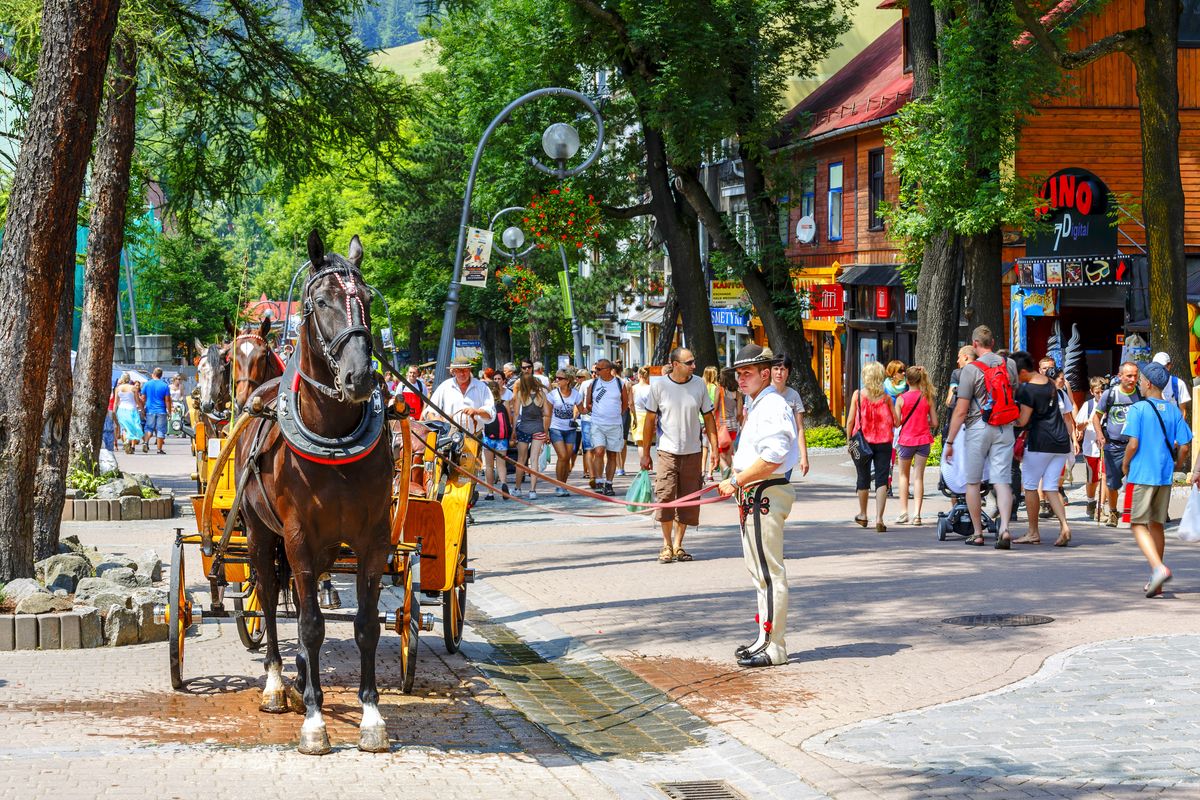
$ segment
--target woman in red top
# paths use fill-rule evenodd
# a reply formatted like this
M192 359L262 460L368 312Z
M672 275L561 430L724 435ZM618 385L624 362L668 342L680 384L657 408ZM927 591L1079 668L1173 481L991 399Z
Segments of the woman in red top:
M863 527L868 526L867 509L873 467L876 499L876 532L886 532L883 517L891 468L893 431L898 421L895 416L895 407L884 389L884 367L877 362L869 362L862 368L861 389L853 393L848 414L850 424L847 435L851 438L861 429L872 450L871 456L854 462L857 470L857 491L860 513L853 518Z
M900 427L899 431L897 452L900 471L898 487L902 511L897 519L897 524L905 524L909 522L908 510L910 474L915 463L915 477L913 481L913 496L915 503L915 514L912 520L912 525L923 525L921 515L924 492L924 471L934 437L932 431L937 429L938 424L934 401L934 389L924 368L915 364L906 370L905 377L909 389L896 399L896 418Z

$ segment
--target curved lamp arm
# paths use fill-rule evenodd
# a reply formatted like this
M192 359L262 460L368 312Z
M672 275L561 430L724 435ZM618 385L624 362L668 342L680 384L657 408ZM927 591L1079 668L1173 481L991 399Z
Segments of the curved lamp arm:
M532 243L524 250L520 252L510 252L505 250L501 245L493 243L493 250L505 257L513 259L523 257L536 248L536 244ZM489 224L489 230L495 230L497 220L507 213L527 210L522 206L513 206L498 211L492 218Z
M455 259L445 307L444 321L439 343L435 380L439 382L447 378L450 354L452 350L461 282L461 275L466 231L470 215L470 204L477 172L485 145L496 128L505 121L514 110L531 101L544 96L565 96L579 101L586 106L597 124L597 139L593 151L581 165L570 170L547 167L535 158L530 158L530 164L543 173L562 178L574 176L590 166L598 157L602 148L603 136L603 123L598 110L590 98L574 90L558 87L548 87L529 92L508 104L491 122L480 139L472 162L464 195Z

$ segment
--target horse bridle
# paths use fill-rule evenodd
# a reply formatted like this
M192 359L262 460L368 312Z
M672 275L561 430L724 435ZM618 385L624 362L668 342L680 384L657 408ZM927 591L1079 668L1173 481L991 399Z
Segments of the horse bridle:
M219 426L229 422L229 412L220 408L219 396L210 397L213 409L211 412L205 411L201 407L201 412ZM222 376L216 383L220 386L228 386L228 381L223 374L229 369L230 362L227 358L220 358L220 345L210 345L218 348L218 364L216 368ZM206 351L205 362L209 363L209 357ZM231 393L230 402L232 404L233 398Z
M297 366L297 374L304 380L326 396L338 400L344 399L344 391L341 385L339 364L336 355L338 351L353 335L360 334L366 338L369 356L372 349L371 331L364 323L366 314L357 281L363 277L359 271L347 263L321 269L307 279L302 290L302 317L300 325L305 325L312 318L312 328L334 379L334 387L329 386L307 375ZM343 290L347 325L327 340L315 315L316 308L311 296L312 288L317 281L328 276L333 276Z
M254 391L265 382L244 375L240 375L234 379L234 391L231 398L235 411L240 414L245 408L237 401L237 386L243 383L253 384L250 394L253 395ZM268 341L256 332L250 331L238 335L233 341L231 347L236 354L238 343L244 340L256 340L267 352L269 356L274 354Z

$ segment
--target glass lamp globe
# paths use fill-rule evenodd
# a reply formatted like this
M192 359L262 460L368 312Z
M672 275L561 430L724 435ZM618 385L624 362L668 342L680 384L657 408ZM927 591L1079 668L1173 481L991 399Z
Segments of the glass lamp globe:
M525 240L525 236L522 230L516 226L510 226L503 231L502 236L503 244L510 250L515 250L521 247Z
M579 135L575 128L569 124L560 122L550 125L543 134L542 145L545 152L550 158L560 161L566 161L573 157L579 148Z

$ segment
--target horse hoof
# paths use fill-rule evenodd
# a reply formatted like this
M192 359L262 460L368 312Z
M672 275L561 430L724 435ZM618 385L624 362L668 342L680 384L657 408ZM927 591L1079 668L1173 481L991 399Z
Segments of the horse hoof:
M303 696L299 690L293 685L289 684L286 689L287 705L292 712L300 714L306 713L306 708Z
M358 747L361 751L375 753L389 752L390 748L390 743L385 726L381 725L369 728L360 728L360 737Z
M288 700L284 690L280 690L269 694L264 692L260 707L260 712L276 714L286 713L290 710Z
M325 728L322 728L304 731L302 728L298 750L301 754L310 755L327 755L331 750L330 742Z

